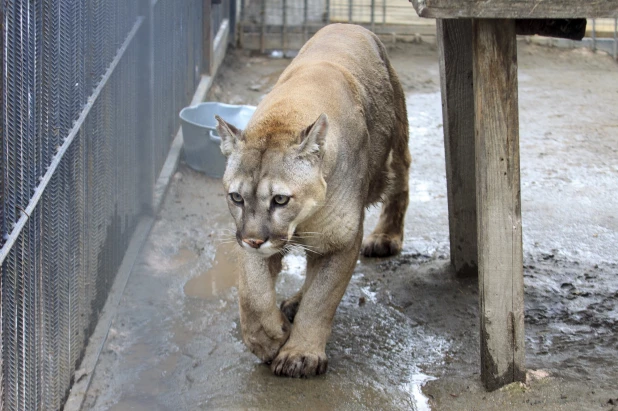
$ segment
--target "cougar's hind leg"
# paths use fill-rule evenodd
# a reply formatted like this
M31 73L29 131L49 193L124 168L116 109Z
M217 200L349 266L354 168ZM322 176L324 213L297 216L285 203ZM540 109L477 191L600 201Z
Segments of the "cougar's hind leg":
M374 230L363 242L361 249L362 254L367 257L383 257L395 255L401 251L403 240L405 214L409 201L409 190L408 183L411 158L408 146L408 128L407 115L404 96L396 76L391 67L391 78L394 82L395 96L395 106L397 110L396 124L392 138L393 142L392 149L387 166L389 167L390 184L385 195L378 223Z
M381 213L377 225L373 231L363 242L361 249L363 255L367 257L383 257L395 255L401 251L403 241L404 225L404 220L409 200L408 178L409 158L407 166L403 159L396 159L394 152L391 164L392 179L391 186L383 203Z

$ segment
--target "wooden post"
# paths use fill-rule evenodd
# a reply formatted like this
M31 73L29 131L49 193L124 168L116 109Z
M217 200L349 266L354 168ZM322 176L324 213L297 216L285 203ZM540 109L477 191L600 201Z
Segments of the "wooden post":
M451 262L458 276L476 276L478 272L477 267L477 233L474 134L475 136L472 49L472 19L438 19L437 24L437 41L438 45L441 83L448 201Z
M478 236L479 287L481 328L481 377L486 388L491 391L511 382L525 380L524 345L523 273L518 122L518 98L516 38L514 20L481 19L473 21L473 60L476 137L475 141Z
M211 9L212 0L203 0L203 11L202 34L202 48L203 52L202 61L202 72L211 76L214 60L214 54L213 49L214 37L212 25L212 7Z

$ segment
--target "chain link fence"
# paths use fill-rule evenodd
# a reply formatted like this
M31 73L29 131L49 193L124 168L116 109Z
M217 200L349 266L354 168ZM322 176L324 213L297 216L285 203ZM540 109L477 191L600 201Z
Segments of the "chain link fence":
M62 408L88 337L94 328L136 224L144 213L152 213L153 188L179 124L178 111L190 101L206 63L202 58L204 38L210 39L229 16L229 3L211 4L201 0L3 0L0 4L2 54L0 96L2 116L0 132L0 264L1 355L0 410L54 410ZM208 7L208 25L204 24L205 3ZM209 27L210 33L205 37L204 27Z
M395 0L243 0L241 8L241 17L239 31L239 43L241 47L262 50L298 50L310 36L322 27L331 23L350 23L362 25L380 35L417 41L424 35L435 36L435 24L433 20L422 19L417 16L409 2Z
M239 46L264 52L276 50L285 52L299 50L309 37L322 27L331 23L349 23L362 25L380 36L383 40L417 42L427 41L435 44L435 19L423 19L418 16L409 2L397 0L242 0L241 17L239 28ZM569 40L549 42L553 45L573 47L585 47L604 50L618 60L618 25L616 19L588 19L587 39L581 42Z

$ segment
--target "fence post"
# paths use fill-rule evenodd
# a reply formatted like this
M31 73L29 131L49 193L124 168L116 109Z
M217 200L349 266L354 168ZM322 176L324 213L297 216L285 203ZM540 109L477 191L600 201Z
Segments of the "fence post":
M614 21L614 60L617 61L618 61L618 18L615 18Z
M238 9L237 11L238 4L237 0L229 0L227 10L229 18L229 26L230 40L228 40L228 43L237 44L237 33L236 29L237 23Z
M261 5L260 14L261 24L260 45L260 51L262 54L265 53L265 31L266 29L265 24L266 2L268 0L261 0Z
M353 0L349 0L348 3L348 23L352 23L353 19Z
M286 0L282 0L282 52L284 56L286 51L287 45L287 2Z
M214 55L213 48L213 40L214 42L212 26L212 12L211 0L203 0L202 42L203 58L203 63L202 70L205 74L212 75L213 59Z
M244 44L244 28L243 26L245 18L245 0L241 0L241 3L240 8L241 6L240 15L240 19L238 23L238 46L239 48L243 48Z
M4 151L4 140L5 136L4 132L5 118L0 118L0 209L0 234L3 238L9 231L5 225L4 212L4 177L6 153ZM5 78L4 67L4 51L0 56L0 112L4 114L4 82ZM0 409L3 408L3 380L3 361L2 340L0 337ZM4 50L4 41L6 28L4 22L4 8L0 6L0 44L1 50ZM3 333L2 312L2 265L0 262L0 333Z
M596 39L596 19L592 19L592 50L595 51L597 50Z
M4 289L4 264L0 261L0 343L0 409L5 409L4 381L5 381L4 368L4 323L3 299ZM4 151L4 140L5 136L4 131L5 117L0 118L0 155L0 234L3 238L9 230L5 227L4 208L4 196L5 190L4 186L5 162L6 154ZM5 114L4 87L5 74L4 69L5 65L4 58L5 53L0 54L0 112ZM6 28L4 22L4 7L0 6L0 44L1 50L4 50L4 41Z
M307 41L308 39L308 30L307 26L308 18L308 0L304 0L304 4L303 27L303 43Z
M139 142L142 146L140 147L138 155L141 163L140 168L141 204L142 212L147 215L153 215L154 188L156 180L154 145L154 84L154 18L153 5L149 2L141 2L142 7L141 14L147 17L139 35L143 40L144 47L140 49L140 61L142 62L144 71L148 75L140 76L139 92L142 96L141 100L148 103L140 105L139 117L146 120L146 125L141 129L142 136Z
M330 24L330 0L326 0L326 23L329 24Z
M371 29L372 32L375 32L375 0L371 0L371 9L370 13Z

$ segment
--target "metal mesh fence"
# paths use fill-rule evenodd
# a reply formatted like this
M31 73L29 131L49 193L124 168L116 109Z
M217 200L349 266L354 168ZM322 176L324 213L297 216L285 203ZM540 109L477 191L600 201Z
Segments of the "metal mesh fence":
M427 34L435 35L435 24L433 20L419 18L410 3L396 0L245 0L241 12L240 43L245 48L258 48L262 51L276 49L299 49L309 37L324 25L337 22L359 24L364 26L379 34L396 34L402 36L415 36Z
M349 23L362 25L382 37L394 41L398 38L404 41L424 41L435 42L435 19L420 19L409 2L397 0L243 0L239 33L239 42L241 46L250 49L287 51L300 49L310 36L322 27L331 23ZM618 19L588 19L586 38L579 43L568 39L568 47L589 47L594 50L599 49L606 51L618 61Z
M369 24L375 27L380 26L396 24L400 25L413 24L418 17L411 6L410 2L394 0L330 0L330 13L331 21L336 22L351 22ZM421 22L420 18L417 23Z
M59 410L68 392L87 339L94 326L141 213L151 205L153 185L165 159L178 124L177 113L189 101L201 76L203 0L3 0L0 4L2 54L0 95L0 222L1 354L0 410ZM211 22L219 25L227 10L219 7Z

